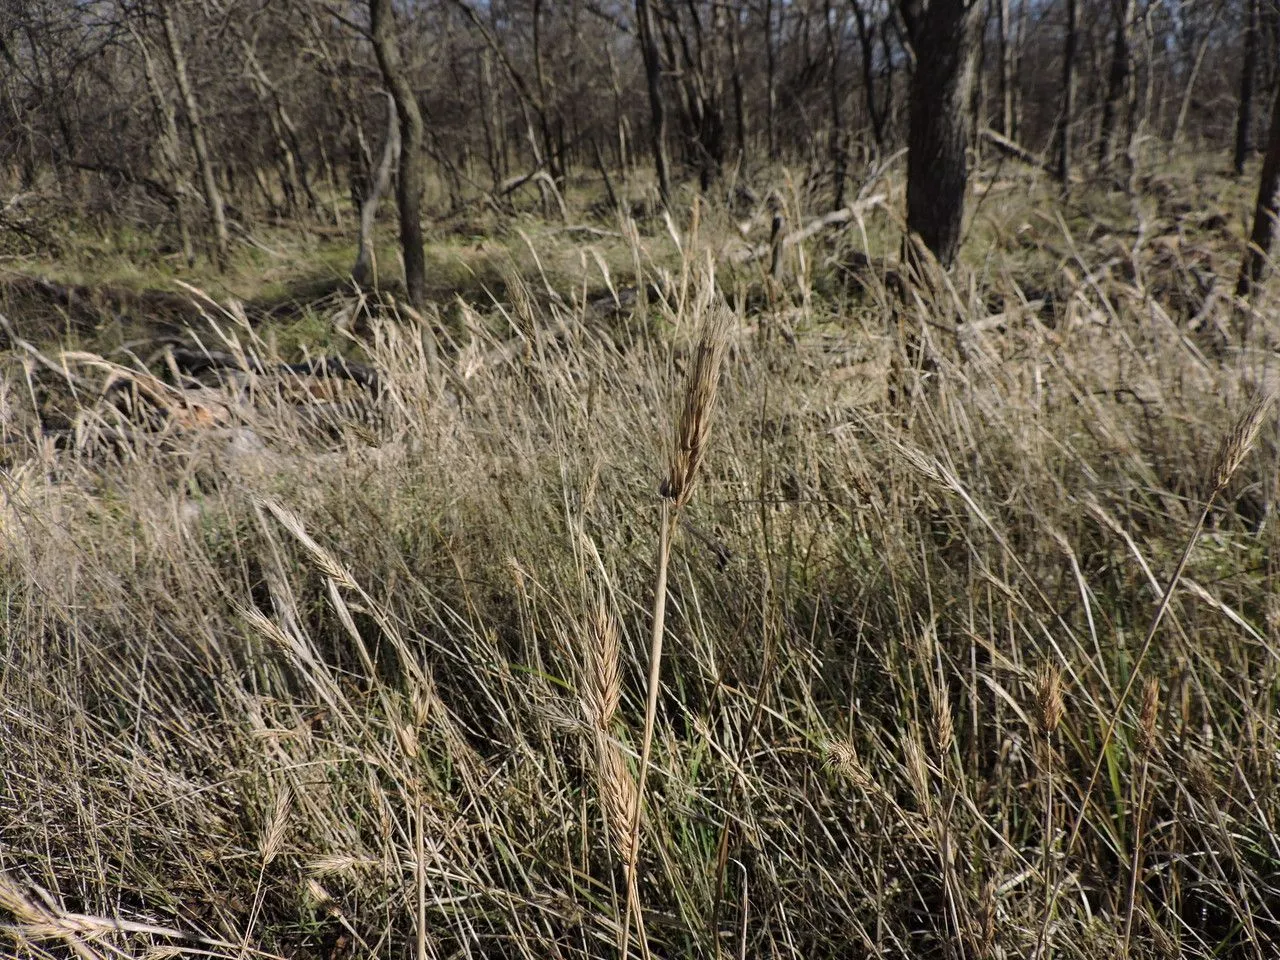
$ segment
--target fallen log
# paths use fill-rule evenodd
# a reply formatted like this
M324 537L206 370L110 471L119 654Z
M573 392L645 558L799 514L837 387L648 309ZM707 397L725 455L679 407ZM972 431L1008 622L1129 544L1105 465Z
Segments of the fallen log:
M781 241L735 249L726 255L731 262L740 263L762 260L772 255L775 250L786 250L827 230L841 228L857 220L869 210L884 203L886 199L885 194L876 194L808 222L805 226L783 235Z
M339 357L320 357L296 363L265 364L257 358L249 355L241 357L222 351L172 347L166 351L179 371L193 376L211 370L237 370L259 375L280 374L304 377L324 377L351 381L375 394L381 392L381 382L378 372L369 366Z
M990 128L983 128L981 132L981 138L1003 155L1040 170L1053 176L1057 176L1057 172L1049 161ZM1077 175L1073 175L1070 182L1079 182L1081 178Z

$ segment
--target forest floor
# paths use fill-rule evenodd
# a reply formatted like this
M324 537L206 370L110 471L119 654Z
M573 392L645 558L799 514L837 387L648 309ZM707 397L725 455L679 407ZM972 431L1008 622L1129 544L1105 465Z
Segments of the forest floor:
M860 185L842 223L817 224L830 199L777 177L785 224L775 270L764 188L622 217L570 192L567 219L488 211L435 220L428 236L429 309L402 305L392 223L382 223L374 290L351 287L349 232L280 225L243 231L229 271L187 265L152 237L67 226L55 254L14 251L0 260L0 952L20 957L583 957L652 956L987 958L1274 957L1280 945L1280 520L1276 513L1280 436L1262 396L1277 387L1275 298L1232 299L1256 178L1230 179L1221 156L1146 169L1132 192L1082 183L1066 197L1042 174L991 160L974 181L961 264L910 282L901 265L901 170ZM634 878L639 917L628 910L627 819L636 802L663 503L687 387L707 336L722 356L718 394L689 408L710 418L699 482L674 524L656 727Z

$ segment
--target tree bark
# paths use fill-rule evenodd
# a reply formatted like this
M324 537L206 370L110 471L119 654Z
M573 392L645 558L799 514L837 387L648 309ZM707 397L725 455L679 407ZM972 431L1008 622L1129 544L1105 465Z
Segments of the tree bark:
M740 165L746 159L747 145L747 112L742 64L740 14L735 6L731 11L732 22L729 31L730 56L732 76L731 80L734 102L735 124L735 148L737 161Z
M637 25L642 55L644 63L651 116L651 145L661 199L664 206L669 208L671 204L671 189L669 165L666 149L666 116L661 87L661 64L651 7L649 0L636 0Z
M229 235L222 196L218 186L197 101L186 70L186 63L170 8L171 0L163 0L160 4L160 17L176 81L187 117L190 135L201 174L204 193L215 235L216 251L215 259L219 269L226 270L229 258Z
M773 0L766 0L764 11L764 33L766 64L766 115L768 155L771 162L778 159L778 147L776 117L777 87L776 78L776 55L773 37L774 4Z
M1241 72L1240 90L1233 163L1234 172L1238 176L1243 174L1250 148L1251 125L1255 77L1258 55L1258 0L1248 0L1248 18L1246 30L1244 54Z
M503 172L498 150L499 136L495 129L495 121L497 110L491 63L491 52L487 48L480 53L479 60L480 91L483 112L481 118L485 138L486 158L494 188L503 180Z
M841 91L839 81L839 47L837 37L837 22L829 0L824 1L824 17L829 65L829 77L828 90L831 128L830 135L830 150L834 184L833 209L838 210L844 206L845 183L847 176L847 157L845 147L845 135L841 114Z
M172 192L172 207L178 229L184 257L188 267L194 266L195 258L187 216L185 198L189 190L180 159L180 139L174 109L171 101L162 90L148 45L143 36L130 23L129 30L142 55L144 75L160 129L159 143L161 156L166 168L166 176Z
M998 92L1000 108L997 132L1010 139L1016 138L1013 126L1013 48L1011 40L1010 0L995 0L997 18L998 46Z
M877 149L883 151L886 140L886 123L889 111L892 82L892 75L885 77L886 93L883 104L878 102L875 69L875 25L861 5L861 0L852 0L851 5L861 51L862 83L867 111ZM891 69L891 59L886 56L886 69ZM881 25L882 34L887 29Z
M1114 37L1101 123L1097 158L1099 169L1104 172L1110 167L1113 140L1121 102L1132 81L1131 27L1135 12L1134 0L1112 0L1112 9L1114 20Z
M397 196L407 298L414 309L423 309L426 301L426 278L424 245L421 221L421 204L423 189L423 159L424 125L416 97L406 74L395 35L391 0L369 0L373 46L386 88L392 96L399 119L401 147Z
M387 128L382 155L372 186L363 200L360 212L357 257L350 274L357 284L366 285L371 277L373 254L373 233L379 201L389 188L391 177L401 153L401 139L397 109L394 98L387 93Z
M907 200L909 233L917 235L943 267L951 266L959 245L967 183L968 109L974 78L975 39L983 8L980 0L933 0L909 29L916 60L909 110Z
M1070 181L1071 171L1070 167L1072 130L1074 115L1076 54L1078 33L1077 22L1077 0L1066 0L1066 30L1064 42L1062 86L1062 97L1057 139L1057 153L1056 176L1065 187Z
M1264 160L1249 247L1245 254L1236 288L1236 294L1241 297L1250 297L1266 276L1269 258L1277 231L1277 217L1280 210L1280 95L1274 101L1270 123L1267 148Z

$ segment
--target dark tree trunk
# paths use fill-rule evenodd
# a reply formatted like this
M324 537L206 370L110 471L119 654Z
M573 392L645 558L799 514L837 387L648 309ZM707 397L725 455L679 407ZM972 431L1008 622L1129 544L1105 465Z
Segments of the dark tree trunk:
M829 64L829 79L828 90L831 128L830 135L830 150L834 180L833 209L841 209L844 205L845 183L847 176L847 158L845 146L845 135L841 113L841 92L839 80L839 47L837 35L838 18L833 15L830 0L826 0L824 7L824 16Z
M917 236L945 268L951 266L959 246L967 181L968 109L974 78L975 42L983 8L980 0L932 0L914 24L907 22L916 61L909 112L907 198L909 232Z
M563 141L555 135L549 110L542 51L541 30L542 0L534 0L532 11L532 37L537 98L534 105L538 118L543 155L552 178L559 188L563 188L565 179L565 158L563 154Z
M1114 37L1103 109L1098 147L1098 164L1100 170L1105 171L1109 168L1112 154L1112 143L1119 114L1120 105L1132 80L1131 28L1134 15L1134 0L1113 0L1112 9L1114 20Z
M369 0L372 40L384 83L394 101L399 120L401 147L397 196L407 298L415 309L424 308L426 300L426 278L424 245L421 221L421 205L423 189L423 160L424 126L417 100L404 69L395 32L391 0Z
M651 116L651 144L660 194L664 206L671 207L671 188L669 166L666 150L666 116L661 87L661 62L649 0L636 0L637 24L646 77Z
M1071 171L1070 167L1072 130L1074 115L1076 54L1077 46L1077 0L1066 0L1066 31L1064 41L1061 113L1058 126L1056 173L1058 179L1065 185L1069 183Z
M1243 173L1250 149L1251 123L1255 77L1258 54L1258 0L1249 0L1244 55L1241 73L1240 91L1234 153L1233 167L1237 177Z
M854 0L851 4L861 52L862 83L868 115L877 149L883 151L886 138L886 122L890 103L887 94L882 106L877 97L877 80L875 70L875 25L861 5L861 0ZM892 75L884 79L888 95L892 85ZM890 59L886 54L886 70L892 65ZM882 33L887 29L882 25Z
M745 160L747 148L747 111L745 95L745 86L742 69L741 30L738 10L734 8L730 14L732 18L729 35L735 119L735 146L738 164Z
M1259 187L1249 248L1245 254L1236 288L1237 296L1249 297L1266 275L1269 257L1275 240L1280 193L1280 95L1274 99L1267 145Z
M776 118L777 85L776 80L776 55L773 34L773 0L766 0L764 11L764 32L766 63L766 116L768 153L770 161L778 159L778 148Z
M486 49L480 54L479 67L481 101L483 105L483 114L481 118L485 137L486 157L493 186L496 190L503 178L502 166L499 149L499 135L496 129L497 107L492 73L491 52Z

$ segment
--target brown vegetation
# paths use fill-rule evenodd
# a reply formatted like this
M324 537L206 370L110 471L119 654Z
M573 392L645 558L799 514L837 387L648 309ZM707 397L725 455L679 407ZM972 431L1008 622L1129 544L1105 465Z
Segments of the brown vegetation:
M1133 2L619 2L44 0L0 9L0 187L0 709L0 954L18 957L554 957L1269 958L1280 952L1280 652L1276 290L1269 289L1280 122L1272 122L1260 181L1237 176L1275 85L1276 12L1269 0L1167 5ZM395 180L396 215L377 216Z

